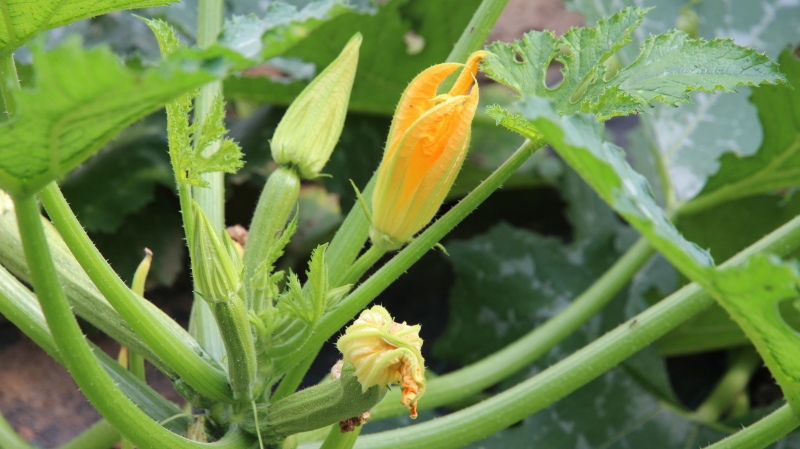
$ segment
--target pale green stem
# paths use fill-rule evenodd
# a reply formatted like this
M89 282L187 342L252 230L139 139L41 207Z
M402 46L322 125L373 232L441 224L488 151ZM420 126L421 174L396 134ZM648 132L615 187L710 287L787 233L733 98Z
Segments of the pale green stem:
M482 391L532 363L581 326L607 304L646 262L654 252L647 239L640 239L607 271L588 289L557 315L508 346L474 364L433 379L428 382L425 395L420 401L418 409L423 410L446 405ZM407 409L400 404L400 390L389 393L382 403L373 410L372 419L380 419L407 414Z
M120 439L120 433L105 420L100 420L71 441L58 449L107 449L113 447Z
M739 396L743 394L752 375L761 364L761 359L753 347L747 347L735 351L732 362L729 368L709 395L693 414L694 418L702 422L713 423L719 420L734 404Z
M544 144L540 141L533 142L527 140L508 160L454 207L429 227L343 300L337 308L323 317L308 343L311 348L320 345L340 329L427 252L432 248L451 230L476 208L526 161L534 151ZM297 354L287 364L296 363L306 354Z
M355 443L360 433L363 426L358 426L352 431L343 433L337 424L331 427L328 435L324 441L320 449L351 449Z
M216 443L208 445L187 440L167 430L151 419L121 391L94 356L74 316L59 284L55 268L48 249L36 200L33 196L14 199L25 254L31 268L32 282L54 340L65 365L76 381L82 392L104 417L127 438L134 442L141 449L198 449L208 447L247 448L253 445L253 439L238 432L232 433Z
M233 399L226 374L212 365L198 353L198 349L189 336L174 322L158 320L142 298L131 291L111 268L86 234L55 183L51 183L40 192L40 197L57 229L81 266L104 296L153 351L185 381L199 392L212 399L233 403ZM34 268L29 262L29 267L33 273Z
M0 416L0 446L4 449L35 449L35 447L31 445L19 436L5 419L1 413Z
M195 294L190 320L189 330L203 348L217 360L222 362L225 358L225 347L219 328L207 303ZM192 188L192 197L199 205L217 231L221 233L225 226L224 209L224 174L220 172L212 172L200 175L209 185L205 188L196 186ZM197 46L205 49L216 41L223 24L223 0L199 0L198 11ZM194 109L196 122L202 124L210 111L213 101L222 94L222 81L215 81L202 86L196 99ZM202 149L204 157L213 154L219 149L219 142L215 142L207 148ZM182 198L181 205L185 217L192 214L189 203ZM191 229L186 228L188 238L191 239Z
M371 245L368 250L353 263L341 279L341 285L356 284L366 272L368 270L387 252L374 245Z
M790 433L800 425L800 421L794 413L789 405L786 404L765 417L753 424L724 439L706 447L705 449L761 449L766 447Z
M388 449L396 447L396 441L402 441L405 449L454 449L486 437L547 407L591 381L714 303L713 298L695 283L688 285L566 358L535 376L478 404L440 418L410 427L364 436L354 446L359 449ZM742 266L755 253L770 253L785 257L800 246L800 217L797 217L741 252L720 267ZM317 444L306 444L301 449L317 447Z

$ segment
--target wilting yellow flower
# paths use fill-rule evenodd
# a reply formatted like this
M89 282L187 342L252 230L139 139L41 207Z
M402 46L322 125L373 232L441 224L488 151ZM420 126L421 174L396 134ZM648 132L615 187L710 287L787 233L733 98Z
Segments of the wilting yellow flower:
M355 368L355 373L364 391L375 385L399 384L402 388L402 396L401 403L410 410L412 419L417 417L417 403L425 390L424 361L420 351L423 341L419 336L420 325L411 326L395 322L386 309L377 305L362 312L358 319L347 329L345 334L337 341L337 346L344 356L344 362L352 364Z
M471 123L478 104L478 86L474 83L479 61L489 54L484 50L472 54L465 65L450 63L436 65L420 73L405 90L397 107L389 133L372 200L373 220L370 236L374 245L386 250L397 249L408 241L433 218L450 189L462 164L470 142ZM438 86L461 66L462 71L452 88L447 94L437 95Z

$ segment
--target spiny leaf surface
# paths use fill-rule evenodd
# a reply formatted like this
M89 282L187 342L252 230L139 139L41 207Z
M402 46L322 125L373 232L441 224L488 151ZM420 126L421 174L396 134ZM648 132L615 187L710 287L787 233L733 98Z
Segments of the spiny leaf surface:
M551 99L560 114L591 112L601 119L636 113L656 102L672 105L689 101L689 91L732 92L736 86L778 82L785 79L769 58L751 49L738 46L728 39L717 39L710 41L691 39L681 30L651 37L643 43L639 57L631 64L617 71L605 65L609 58L632 39L631 33L641 22L647 10L635 7L625 9L611 17L600 20L594 28L573 28L560 38L549 32L534 31L524 35L523 40L510 44L498 42L488 48L494 55L485 59L483 70L492 78L515 89L522 96L539 96ZM548 67L553 58L563 63L563 81L555 88L546 87L544 78Z
M155 6L162 6L169 5L169 1L161 0L40 0L35 1L25 0L5 0L0 3L0 54L6 54L15 50L29 41L38 34L46 30L59 27L79 20L100 15L114 11Z
M218 47L204 51L188 50L177 53L157 67L140 70L126 67L120 63L119 58L104 47L84 50L77 39L71 39L52 50L45 51L41 46L33 46L35 82L33 87L24 88L18 94L19 119L0 124L0 187L13 195L32 194L51 181L58 178L82 162L125 127L184 92L225 75L237 65L247 64L238 54Z

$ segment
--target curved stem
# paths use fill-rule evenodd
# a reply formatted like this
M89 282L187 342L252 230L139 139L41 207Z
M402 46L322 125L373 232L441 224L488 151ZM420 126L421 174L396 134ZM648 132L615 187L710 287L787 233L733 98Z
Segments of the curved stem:
M167 430L151 419L124 394L108 375L95 357L78 325L59 283L54 265L50 255L44 233L37 203L34 197L14 198L25 254L30 266L34 288L57 347L66 367L73 376L81 390L102 415L124 435L142 449L198 449L207 447L246 448L253 445L253 439L238 432L231 433L220 441L210 445L190 441Z
M310 347L320 345L356 315L430 249L469 214L473 211L529 158L535 150L543 146L541 141L526 141L510 158L459 203L428 228L342 301L338 307L323 317L309 341Z
M550 405L594 379L714 303L713 298L695 283L686 286L590 344L535 376L485 401L441 418L409 427L363 436L354 446L359 449L388 449L396 447L396 441L403 441L404 448L453 449L486 437ZM740 265L755 253L772 253L782 257L800 247L800 217L796 217L729 260L721 268ZM310 449L317 444L300 445L301 449Z
M706 447L705 449L762 449L775 442L792 431L800 425L800 423L789 405L786 404L755 423L724 439Z
M7 449L35 449L35 447L31 445L19 436L11 426L5 419L1 413L0 415L0 447Z
M607 304L646 262L654 252L648 241L642 238L633 246L607 271L588 289L557 315L508 346L478 362L458 370L430 380L427 386L425 395L419 403L420 411L445 405L477 393L493 385L532 363L581 326ZM372 411L372 419L379 419L406 414L408 410L400 404L400 391L390 392L382 403Z
M82 433L66 444L57 449L107 449L114 446L114 444L120 440L120 433L115 429L105 420L100 420Z
M747 347L736 350L730 367L709 395L693 414L694 418L702 422L712 423L718 421L733 405L739 395L744 394L744 390L753 374L762 362L760 357L753 347Z
M146 304L146 300L134 294L115 273L91 241L78 221L55 183L51 183L40 192L40 197L52 221L81 266L104 296L150 348L185 381L201 393L213 399L228 402L234 402L226 374L215 368L198 353L202 351L185 331L172 320L164 321L158 319ZM18 220L21 213L17 210ZM34 267L30 266L32 273ZM23 230L20 225L21 235Z

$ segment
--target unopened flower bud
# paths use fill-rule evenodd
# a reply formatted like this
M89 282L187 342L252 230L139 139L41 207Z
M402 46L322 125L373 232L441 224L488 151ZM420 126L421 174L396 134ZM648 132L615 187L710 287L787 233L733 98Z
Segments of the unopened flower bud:
M234 261L231 257L233 252L224 242L198 204L193 201L192 208L194 219L193 254L192 262L196 285L203 298L210 303L227 302L237 295L241 287L241 280L238 260Z
M402 388L401 403L410 410L412 419L417 417L417 402L425 392L424 360L420 352L423 341L419 336L420 325L410 326L405 323L395 323L386 309L377 305L362 312L358 319L347 329L345 334L337 341L337 346L344 356L344 362L352 364L355 368L355 373L364 391L375 385L399 384Z
M358 62L359 50L362 39L361 33L353 36L337 58L305 88L289 107L278 126L271 141L273 159L278 163L285 166L293 166L303 178L310 179L316 178L327 162L341 134L349 102L350 95Z
M419 74L405 90L397 107L388 136L372 199L372 228L369 233L373 244L384 250L398 249L430 222L446 197L462 165L470 143L471 125L478 104L479 90L475 80L479 62L490 53L479 51L472 54L465 65L453 63L435 65ZM448 94L437 95L438 88L445 79L462 67L461 73Z

